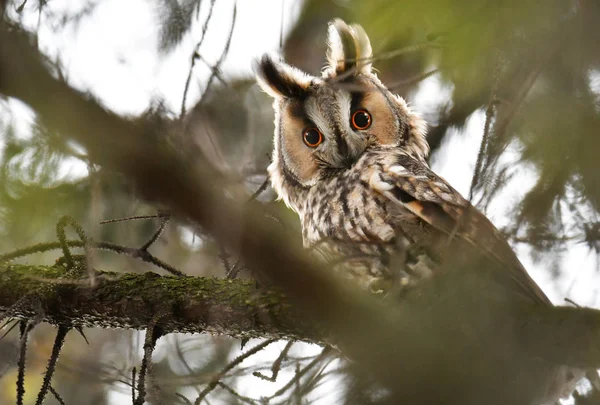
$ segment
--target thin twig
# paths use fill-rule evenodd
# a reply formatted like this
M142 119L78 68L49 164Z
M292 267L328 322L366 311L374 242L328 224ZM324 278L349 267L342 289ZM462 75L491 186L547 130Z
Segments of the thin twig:
M88 239L81 225L70 216L63 216L58 220L56 227L56 234L61 246L67 267L69 269L73 268L74 264L73 259L68 246L66 236L65 229L67 225L71 225L73 227L83 244L85 250L88 242Z
M483 134L478 153L475 167L469 191L469 202L472 202L473 195L475 188L479 185L482 164L486 156L487 148L489 143L491 123L495 110L495 101L496 100L501 68L501 63L499 59L494 68L492 85L485 116L485 121Z
M59 326L55 340L44 377L43 382L36 401L36 405L42 405L46 395L49 390L53 374L56 368L56 364L61 350L66 336L69 330L69 327L63 326Z
M131 390L132 400L132 404L135 404L136 397L135 393L136 377L136 368L135 365L132 369L132 375Z
M283 394L284 393L295 384L297 380L301 379L307 372L317 364L326 358L329 354L333 352L333 350L330 346L326 346L318 356L299 372L295 374L295 375L286 385L276 392L271 396L267 398L268 401L273 399Z
M29 0L24 0L22 4L16 8L16 12L19 13L21 13L23 10L28 1Z
M226 374L229 371L242 362L247 358L255 354L276 341L276 339L270 339L264 341L253 348L249 350L245 353L237 357L225 366L218 374L213 377L207 386L200 394L195 400L194 405L199 405L205 398L209 393L215 389L220 381Z
M295 342L293 341L289 341L273 364L271 368L272 375L273 376L269 377L257 371L253 372L253 375L261 379L272 382L276 382L277 377L281 367L282 362L286 358L289 351Z
M241 264L241 258L238 258L238 259L227 273L226 276L227 279L236 279L243 267Z
M325 370L332 362L336 360L336 358L332 356L331 358L324 362L319 369L315 371L308 381L304 385L304 389L301 391L306 392L316 388L318 383L322 383L323 379L325 379L331 372L325 372Z
M174 337L176 353L179 359L186 369L188 373L190 375L194 373L194 371L189 364L185 358L183 352L182 352L179 340L176 335L171 335ZM195 387L197 391L197 394L200 394L200 391L198 387ZM191 401L189 401L186 397L186 401L191 405Z
M53 395L60 405L66 405L63 399L53 387L51 384L49 387L49 390Z
M219 255L219 256L225 269L225 277L228 279L236 279L243 266L241 266L241 260L239 257L232 265L229 261L230 256L227 252L223 246Z
M434 40L435 41L431 41L410 45L394 50L377 54L370 57L358 58L349 58L345 61L354 62L373 62L392 59L401 55L418 52L427 49L441 49L444 45Z
M301 392L300 379L296 379L296 381L294 385L294 390L292 394L295 400L295 405L300 405L301 403L301 396L302 398ZM297 362L296 365L295 371L295 375L298 375L301 371L299 362Z
M161 223L158 229L150 239L141 248L140 246L140 250L145 251L158 239L163 232L170 219L170 216L163 216L162 219Z
M186 107L187 97L196 60L200 56L199 52L206 35L205 35L210 21L212 17L213 10L216 0L211 0L210 6L207 17L203 25L202 30L201 37L199 41L196 45L193 52L190 63L190 67L187 78L185 83L183 95L182 100L180 116L181 121L185 115L186 111Z
M221 246L219 256L223 265L224 266L226 275L230 273L231 269L231 265L229 261L230 254L229 256L229 254L223 246Z
M166 309L155 315L149 323L147 329L143 348L144 352L140 369L137 389L139 394L134 403L134 405L143 405L145 400L146 394L145 380L147 375L150 383L150 389L152 389L155 397L154 400L160 401L160 390L154 380L153 370L152 355L156 345L157 340L162 336L162 331L158 324L159 321L165 316L169 314L170 310Z
M181 399L187 404L185 405L193 405L191 401L188 398L181 394L176 392L175 395L176 396Z
M5 318L9 318L6 323L3 327L7 325L10 320L10 319L17 311L20 308L27 302L30 301L31 297L29 295L25 295L20 298L13 304L10 307L0 314L0 321L4 319Z
M100 224L107 224L111 223L127 221L134 220L150 219L159 218L163 218L167 216L169 216L169 214L164 212L160 212L156 215L146 215L127 217L114 219L106 220L101 221Z
M217 74L219 74L219 71L222 64L229 51L234 30L236 24L237 12L237 2L234 2L233 13L230 29L228 36L227 41L220 57L217 62L214 66L203 93L197 105L201 105L206 98Z
M396 90L400 88L407 87L418 83L440 72L440 68L435 68L431 70L417 75L404 80L394 82L387 86L389 90Z
M42 253L47 251L54 250L62 248L61 243L57 242L50 242L48 243L42 243L33 245L25 248L19 249L0 255L0 262L5 262L13 260L22 257L37 253ZM67 245L71 247L82 247L83 243L80 241L66 241Z
M28 323L29 322L24 320L20 322L20 342L18 363L18 375L16 384L17 388L17 405L23 405L23 401L25 392L25 387L24 382L26 361L27 341L27 336L30 330Z
M368 84L353 82L348 82L343 80L355 74L357 68L353 67L345 72L332 78L328 82L328 84L336 88L342 89L351 92L355 91L357 92L368 91L369 89ZM396 91L400 88L416 84L436 74L440 71L439 67L409 78L391 83L387 87L387 89ZM381 88L378 90L383 93L384 89Z
M248 200L248 202L254 201L257 198L266 190L269 184L270 179L268 174L263 182L256 191L252 194Z
M88 275L89 282L92 287L96 287L96 273L94 269L94 264L96 257L89 246L89 242L99 236L98 229L98 223L101 213L100 202L102 199L103 195L100 177L98 174L98 168L88 159L86 163L88 170L88 179L90 191L90 196L89 217L91 221L88 234L92 235L88 237L85 248L85 264Z
M38 5L38 13L37 24L35 32L34 39L35 46L39 49L39 35L41 24L42 15L44 6L46 5L48 0L39 0Z
M279 49L283 51L283 41L284 21L285 1L286 0L281 0L281 4L280 25L279 45Z
M218 385L219 386L227 391L235 397L241 401L248 404L256 404L257 400L244 396L240 394L231 387L224 383L220 381L219 380Z
M185 276L185 273L177 269L156 257L146 251L141 251L137 249L130 249L133 253L132 256L138 258L143 261L151 263L157 267L161 268L165 270L174 275L181 277Z
M571 299L569 298L564 298L564 301L578 308L581 308L581 306Z
M395 50L368 57L356 58L346 58L344 62L361 62L370 63L375 61L391 59L400 55L408 53L417 52L429 48L437 49L443 46L434 42L426 42L424 43L411 45ZM330 83L335 83L344 82L349 77L353 76L358 70L359 66L357 63L356 65L342 73L337 75L330 80Z
M1 328L0 326L0 330L7 326L9 323L14 322L8 329L0 338L0 340L3 340L16 326L20 324L20 321L12 319L10 319L6 321L6 322Z
M231 279L235 279L241 270L242 268L241 264L241 260L239 258L232 266L229 260L230 256L222 246L221 251L219 255L226 272L226 278ZM247 201L249 203L255 200L259 195L265 191L268 186L269 182L269 178L268 174L263 182L255 192L251 195Z
M89 346L89 342L86 335L85 334L82 327L80 326L76 326L75 328L78 332L83 338L87 345Z
M0 330L4 329L9 324L15 320L11 319L8 319L5 323L0 326Z
M215 71L215 78L224 85L228 85L225 79L221 73ZM201 55L198 55L199 60L204 63L204 65L210 69L214 66ZM235 93L239 100L239 93L238 91L234 89Z
M132 248L123 246L108 242L98 242L90 245L90 248L112 251L114 253L127 255L152 264L167 271L172 274L178 276L184 276L185 274L179 270L171 266L157 258L147 251L143 251L138 248ZM0 262L5 262L36 253L40 253L51 250L62 249L64 244L60 242L52 242L48 243L43 243L4 254L0 256ZM65 241L67 247L84 247L84 242L80 241Z
M485 172L490 172L497 163L499 156L506 147L508 143L506 137L507 129L531 89L536 82L538 77L547 65L550 58L558 52L565 42L566 35L562 37L549 45L535 62L533 68L525 78L516 87L516 95L512 98L510 102L502 104L502 108L497 108L496 119L494 125L494 130L495 150L491 150L491 145L487 146L488 151L485 162L482 166L479 176ZM482 198L478 204L485 203Z

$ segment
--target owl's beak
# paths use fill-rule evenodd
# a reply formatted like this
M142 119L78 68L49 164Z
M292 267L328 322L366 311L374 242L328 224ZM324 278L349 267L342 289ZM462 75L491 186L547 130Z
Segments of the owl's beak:
M345 158L348 168L350 168L364 153L368 146L367 140L360 138L356 137L356 134L352 133L352 134L343 136L343 142L345 145L345 153L342 154Z

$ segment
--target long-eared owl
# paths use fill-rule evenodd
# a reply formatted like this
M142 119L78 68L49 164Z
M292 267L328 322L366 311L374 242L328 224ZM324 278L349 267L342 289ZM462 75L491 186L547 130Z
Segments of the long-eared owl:
M408 265L396 265L395 255L406 250L407 244L423 247L434 262L462 254L460 249L475 250L505 272L515 295L542 305L551 305L549 300L528 274L504 237L485 216L475 208L443 179L430 169L427 162L429 147L425 139L426 125L423 119L408 106L404 99L391 93L378 78L372 68L373 57L370 41L361 26L347 24L336 19L329 25L327 63L320 77L312 76L266 55L256 65L258 83L274 100L275 119L274 150L268 171L272 185L279 197L300 216L304 246L317 252L335 268L339 263L343 272L359 280L362 285L377 289L381 281L411 285L435 271L436 267L421 263L421 259Z
M524 294L540 302L548 303L548 299L529 276L500 232L478 211L442 178L430 170L426 159L430 150L425 138L426 125L423 119L408 106L404 99L389 92L372 70L372 50L369 39L361 27L334 20L329 27L327 62L321 77L311 76L293 67L264 55L257 67L258 81L262 88L274 98L275 120L274 150L271 164L268 169L272 184L279 197L300 216L304 245L318 252L328 260L348 264L345 269L365 284L384 279L395 279L408 284L426 275L428 266L406 266L398 273L390 264L396 251L407 242L425 247L433 257L440 256L452 238L476 247L492 259L505 265Z

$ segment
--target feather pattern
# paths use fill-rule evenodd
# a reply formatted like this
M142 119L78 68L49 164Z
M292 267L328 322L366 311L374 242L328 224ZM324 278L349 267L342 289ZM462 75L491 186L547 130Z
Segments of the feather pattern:
M380 176L383 181L391 185L390 189L376 190L391 200L405 208L434 228L447 234L449 238L457 237L463 239L495 260L505 265L506 269L511 272L514 279L527 295L534 298L541 303L550 304L549 299L531 278L500 231L480 212L475 208L443 179L417 160L405 154L398 154L396 164L388 167L384 167Z
M362 287L377 291L393 288L404 291L448 266L482 265L507 288L507 296L527 299L542 306L552 304L528 274L504 237L489 220L429 167L426 160L429 152L425 121L399 96L392 94L371 69L372 51L369 40L362 27L335 20L329 25L327 63L320 77L310 76L284 63L265 57L256 65L258 82L267 93L274 97L275 123L272 162L268 169L272 185L278 196L300 216L304 246L331 266L332 271L355 280ZM563 388L570 388L579 378L581 371L559 367L551 388L539 402L547 403L556 399ZM321 136L318 145L303 139L308 130ZM410 251L413 246L424 252L417 257ZM353 120L357 113L361 118L360 126Z

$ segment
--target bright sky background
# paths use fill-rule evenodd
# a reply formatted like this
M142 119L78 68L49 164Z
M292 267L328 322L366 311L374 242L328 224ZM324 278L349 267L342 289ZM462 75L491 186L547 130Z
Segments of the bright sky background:
M157 8L148 0L102 0L90 17L85 17L78 27L73 26L54 32L50 28L53 20L42 18L39 32L39 42L42 50L53 57L60 57L70 83L79 89L89 91L101 100L108 108L121 114L136 115L145 110L153 98L161 98L171 110L179 113L184 85L188 73L192 51L200 37L201 27L207 13L209 1L204 1L199 18L192 31L173 52L163 55L157 53ZM264 53L278 51L280 31L283 27L284 34L291 28L301 5L301 0L239 0L238 5L238 17L229 54L222 68L226 77L250 76L252 61ZM532 264L526 248L518 247L520 257L535 279L555 303L561 304L564 297L570 297L581 305L598 306L597 290L589 287L597 281L595 256L584 246L572 246L562 260L568 261L570 270L555 283L542 265ZM433 168L466 196L468 192L484 123L484 112L476 112L469 120L466 133L454 133L445 140L445 155L433 157ZM214 12L201 53L210 62L216 61L221 54L231 22L233 0L217 0ZM521 169L521 172L490 208L488 213L495 225L504 226L510 217L507 203L517 201L534 183L535 171ZM435 75L421 83L418 92L408 98L418 110L450 97L452 89L442 87ZM283 371L278 383L272 384L250 376L246 387L242 387L241 394L256 396L270 395L291 377L291 371ZM209 71L200 61L196 66L188 99L188 106L193 105L200 95ZM30 27L36 27L38 18L32 2L25 7L23 22ZM79 6L68 0L54 0L47 5L53 10L74 9ZM130 391L114 390L111 398L116 403L130 404ZM14 102L13 107L24 124L21 131L26 132L28 119L27 109ZM286 343L279 342L260 354L274 359ZM65 168L65 173L85 173L85 166L72 161ZM516 160L515 148L505 156L507 161ZM302 350L318 353L319 347L306 347ZM332 386L322 389L335 397ZM320 403L332 403L330 395ZM160 347L155 356L164 355ZM247 347L253 346L257 342L250 342Z

